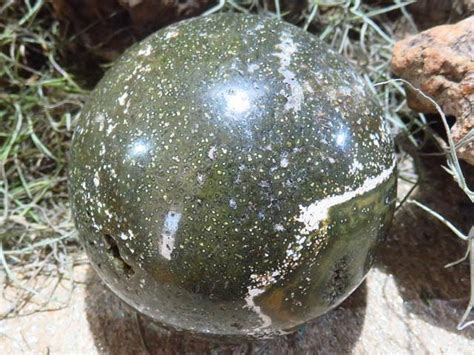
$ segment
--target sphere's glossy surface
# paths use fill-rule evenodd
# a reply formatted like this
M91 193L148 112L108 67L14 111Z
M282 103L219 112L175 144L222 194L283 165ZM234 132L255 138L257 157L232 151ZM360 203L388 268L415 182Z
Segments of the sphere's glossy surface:
M395 186L393 143L378 106L363 81L345 61L313 36L293 26L273 19L244 15L221 14L187 21L157 32L126 52L108 72L95 90L78 123L73 141L70 180L72 205L77 227L93 265L110 288L131 305L166 325L205 334L240 336L265 336L282 332L323 313L343 300L362 280L372 262L373 248L392 217Z

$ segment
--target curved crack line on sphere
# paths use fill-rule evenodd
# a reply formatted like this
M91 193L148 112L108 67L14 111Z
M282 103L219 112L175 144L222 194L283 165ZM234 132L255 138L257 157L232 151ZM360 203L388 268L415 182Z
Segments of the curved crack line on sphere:
M286 111L292 110L295 112L299 111L304 100L304 96L303 89L299 82L297 81L295 73L288 68L291 62L291 57L297 50L297 46L288 32L283 32L281 39L281 43L277 45L277 48L281 50L273 55L279 58L280 64L278 71L284 78L283 82L289 86L291 93L284 107ZM285 94L283 89L281 94Z
M263 313L261 307L255 304L255 298L265 292L269 286L274 284L288 273L290 267L295 267L301 257L301 251L307 239L306 235L318 229L321 221L327 219L329 210L333 206L346 202L357 196L372 190L389 179L396 166L396 159L394 159L392 165L380 173L379 175L367 178L362 186L354 190L348 191L340 195L332 196L326 198L318 201L306 207L300 205L301 215L295 219L305 225L296 238L295 242L290 243L283 263L284 267L280 266L276 269L261 275L251 275L252 282L258 282L256 287L249 286L247 296L245 299L247 306L255 312L262 319L262 325L255 330L260 330L269 327L272 322L270 317ZM312 243L306 244L309 247Z
M330 208L348 201L356 197L374 189L385 181L389 179L396 165L396 160L394 160L391 166L383 171L379 175L370 177L365 180L362 186L354 190L347 191L340 195L330 196L306 206L299 205L300 215L295 219L299 222L303 223L304 227L300 230L300 234L307 235L319 228L320 222L327 219Z

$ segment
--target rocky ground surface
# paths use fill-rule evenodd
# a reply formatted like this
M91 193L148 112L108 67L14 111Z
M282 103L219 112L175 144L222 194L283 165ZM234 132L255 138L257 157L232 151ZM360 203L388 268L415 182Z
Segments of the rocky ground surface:
M445 270L445 264L462 256L466 246L443 226L413 204L406 204L397 214L391 231L378 253L378 260L361 287L338 308L306 325L292 335L265 341L230 344L225 344L193 338L161 329L155 323L131 310L105 287L87 264L76 267L73 271L75 282L73 289L70 281L65 279L58 284L51 279L38 279L38 284L44 281L44 294L55 289L49 307L60 309L27 313L37 309L39 300L34 297L22 311L23 315L0 320L0 348L4 354L28 353L133 354L167 354L194 353L231 354L246 353L269 354L293 354L305 352L322 353L439 353L470 354L474 346L474 326L461 332L455 329L467 303L469 288L469 270L467 262ZM414 197L435 209L466 232L472 223L474 207L438 165L443 161L435 157L423 160L430 166L419 171L421 184ZM13 304L12 289L7 287L0 300L0 313ZM466 168L466 175L474 176L472 169Z

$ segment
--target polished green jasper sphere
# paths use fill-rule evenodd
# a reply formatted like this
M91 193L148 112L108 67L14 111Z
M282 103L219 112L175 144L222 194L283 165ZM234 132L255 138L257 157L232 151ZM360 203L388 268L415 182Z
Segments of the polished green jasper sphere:
M128 50L106 74L92 94L77 123L71 152L70 191L76 225L92 264L107 285L127 303L165 325L175 329L224 337L261 337L282 334L336 306L360 284L372 263L375 246L385 232L393 213L396 182L393 142L379 106L364 81L344 59L309 33L274 18L232 14L219 14L185 21L157 32Z

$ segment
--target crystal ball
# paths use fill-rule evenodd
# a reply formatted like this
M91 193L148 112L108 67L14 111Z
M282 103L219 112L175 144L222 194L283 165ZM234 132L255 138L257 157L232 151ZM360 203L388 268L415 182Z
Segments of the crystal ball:
M252 15L224 13L184 21L158 31L125 52L108 71L96 87L76 124L71 151L69 182L72 209L79 235L93 267L111 290L127 303L168 328L219 337L267 337L286 333L338 305L362 282L373 261L374 249L383 236L393 215L396 184L394 143L374 94L348 62L315 37L299 28L274 18Z

